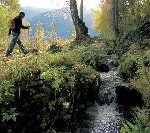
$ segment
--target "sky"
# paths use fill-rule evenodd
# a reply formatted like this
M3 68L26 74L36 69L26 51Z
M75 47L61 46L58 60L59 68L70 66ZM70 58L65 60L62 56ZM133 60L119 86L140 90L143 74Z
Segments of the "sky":
M66 4L66 1L68 0L20 0L20 3L22 7L26 7L28 6L38 8L47 8L54 9L58 9L69 6ZM97 7L98 7L99 3L100 0L84 0L84 7L87 8L93 9ZM79 2L80 2L80 0L76 0Z

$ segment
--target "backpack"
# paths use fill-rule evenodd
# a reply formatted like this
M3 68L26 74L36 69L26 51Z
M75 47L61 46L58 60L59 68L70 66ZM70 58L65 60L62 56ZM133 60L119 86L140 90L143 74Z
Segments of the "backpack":
M15 23L14 18L12 18L8 21L8 25L10 29L15 29Z

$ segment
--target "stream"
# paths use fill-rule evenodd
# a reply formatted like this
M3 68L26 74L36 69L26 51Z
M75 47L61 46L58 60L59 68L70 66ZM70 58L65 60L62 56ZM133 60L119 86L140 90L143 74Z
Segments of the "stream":
M100 75L102 82L101 86L100 87L99 95L95 103L95 104L89 106L88 109L81 114L80 113L78 124L78 129L74 132L77 133L118 133L120 132L121 124L123 120L123 113L118 110L119 106L116 102L116 92L115 94L116 86L117 86L121 84L121 80L119 76L118 75L117 71L111 71L107 73L101 73Z

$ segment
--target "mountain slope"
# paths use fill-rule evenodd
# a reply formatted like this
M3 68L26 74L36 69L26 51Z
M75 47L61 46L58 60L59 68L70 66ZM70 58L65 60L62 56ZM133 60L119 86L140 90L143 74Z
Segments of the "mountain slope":
M74 30L74 26L72 22L70 13L69 12L69 8L65 8L53 10L44 12L44 10L42 9L32 9L30 14L30 9L27 10L27 8L26 8L27 14L26 12L26 17L29 21L31 25L32 29L33 29L31 34L34 35L34 34L36 30L37 24L42 23L43 25L43 27L46 32L50 31L51 26L53 22L55 22L57 30L59 37L65 39L70 37L73 30ZM93 12L89 10L87 11L85 11L84 18L84 20L89 29L89 34L92 35L97 35L96 31L92 28L93 18Z

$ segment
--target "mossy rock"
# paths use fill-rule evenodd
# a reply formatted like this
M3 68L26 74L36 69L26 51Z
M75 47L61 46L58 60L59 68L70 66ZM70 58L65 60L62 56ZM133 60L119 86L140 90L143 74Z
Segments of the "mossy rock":
M28 52L31 53L38 53L40 51L38 49L32 48L33 49L28 49Z
M52 44L48 49L47 52L53 53L51 54L57 53L62 51L62 47L60 47L60 46L56 44Z

